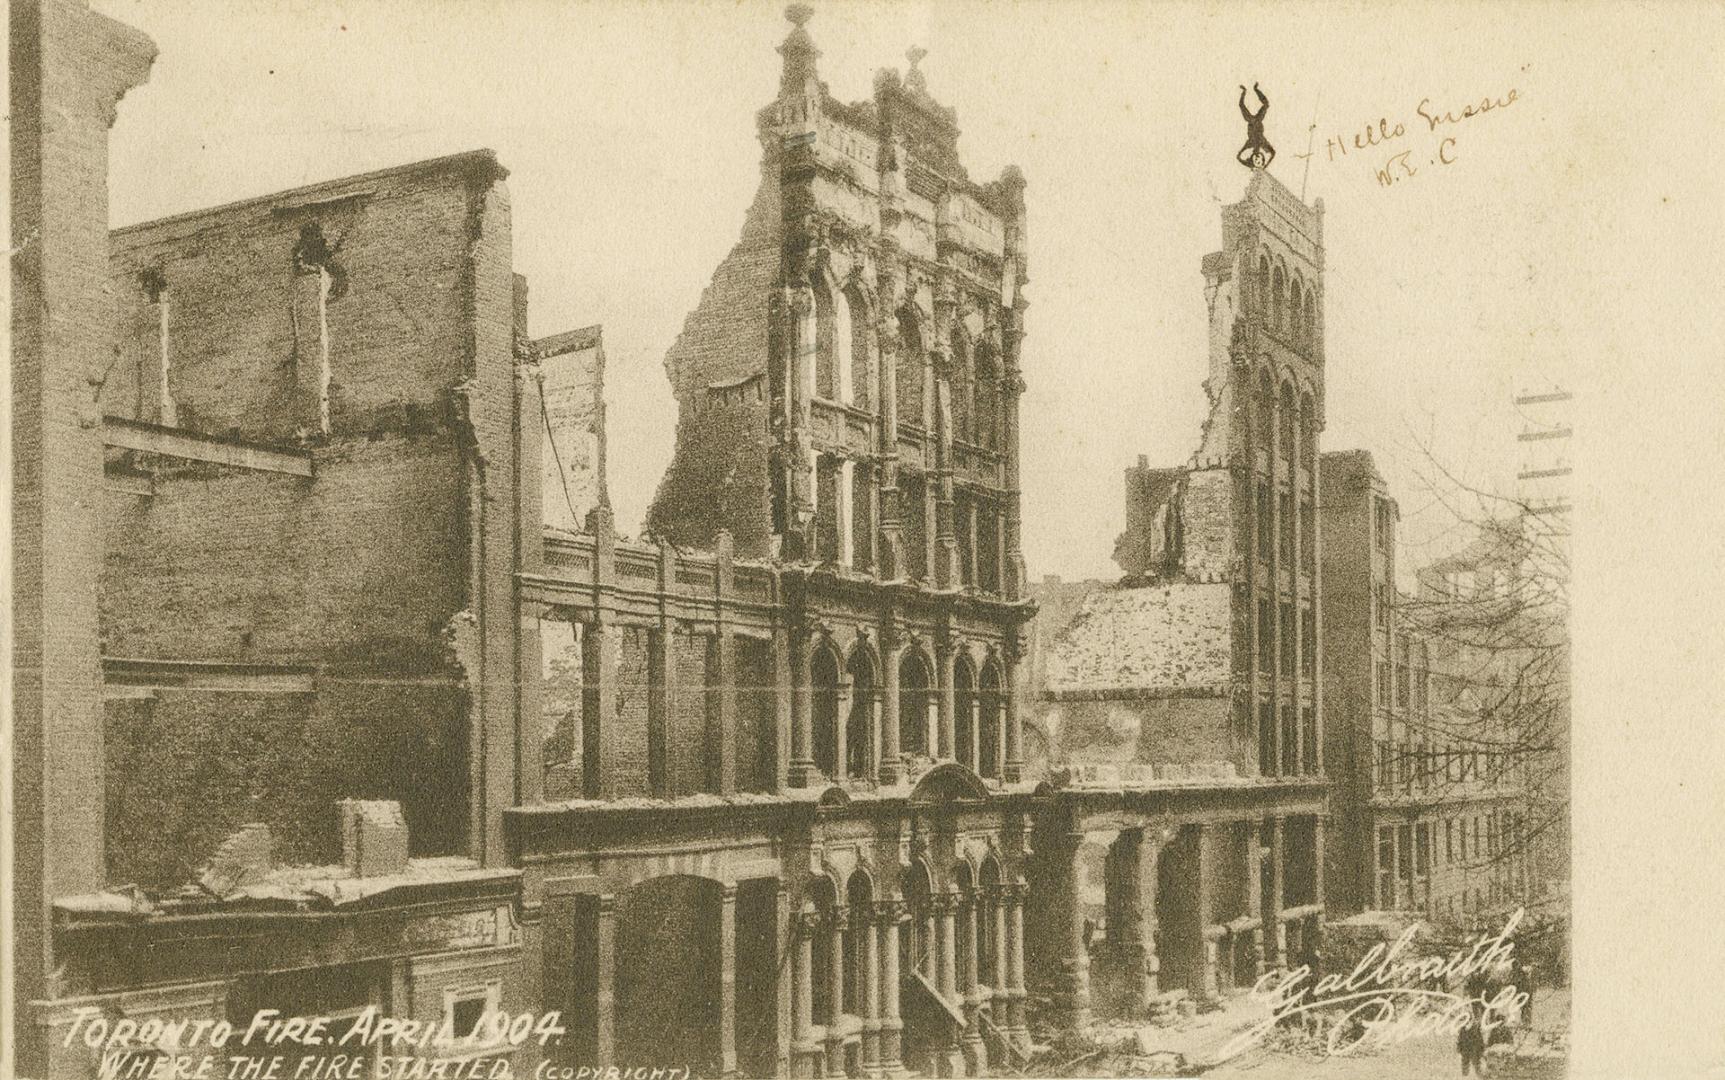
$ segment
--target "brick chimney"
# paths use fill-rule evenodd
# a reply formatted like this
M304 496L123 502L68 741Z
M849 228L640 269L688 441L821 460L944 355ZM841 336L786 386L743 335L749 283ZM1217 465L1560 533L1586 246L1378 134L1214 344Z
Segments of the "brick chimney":
M373 877L402 873L408 868L408 831L398 802L383 800L349 800L340 801L344 864L349 874L355 877Z

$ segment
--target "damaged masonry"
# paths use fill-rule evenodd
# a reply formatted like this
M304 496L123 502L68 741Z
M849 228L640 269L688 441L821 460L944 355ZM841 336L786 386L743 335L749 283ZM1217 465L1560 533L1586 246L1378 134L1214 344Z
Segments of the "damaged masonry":
M1014 166L983 182L964 169L956 113L932 96L919 49L851 104L828 94L804 6L790 8L777 98L757 112L762 181L736 240L664 360L679 415L674 455L638 539L618 534L607 483L604 330L530 335L528 282L514 270L508 172L489 150L455 154L113 230L106 223L107 131L156 58L148 39L72 0L39 0L24 18L26 107L14 120L14 229L41 239L16 259L17 637L19 1064L27 1076L91 1077L100 1061L65 1033L85 1017L245 1023L261 1011L342 1019L374 1014L470 1033L489 1012L559 1014L562 1040L469 1046L529 1074L542 1063L677 1067L702 1076L980 1076L1024 1070L1055 1040L1108 1020L1165 1020L1223 1000L1317 948L1331 880L1356 887L1365 826L1349 816L1345 847L1329 841L1338 732L1325 722L1329 642L1317 435L1323 428L1323 216L1257 168L1202 268L1210 317L1209 421L1187 466L1130 470L1119 584L1068 590L1030 584L1023 555L1019 457L1028 271L1026 177Z

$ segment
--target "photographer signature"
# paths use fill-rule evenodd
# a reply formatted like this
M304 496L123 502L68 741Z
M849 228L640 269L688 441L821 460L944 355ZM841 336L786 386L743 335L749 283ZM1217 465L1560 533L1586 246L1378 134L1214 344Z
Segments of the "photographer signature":
M1447 957L1418 957L1409 955L1417 927L1408 927L1392 945L1375 944L1347 974L1328 974L1314 980L1309 966L1266 972L1253 987L1252 998L1269 1006L1269 1016L1236 1034L1222 1048L1219 1057L1226 1059L1251 1047L1277 1025L1317 1010L1342 1010L1328 1037L1327 1052L1341 1056L1375 1045L1385 1046L1422 1035L1457 1032L1477 1021L1485 1041L1528 1002L1528 994L1512 985L1486 988L1486 976L1509 965L1514 952L1513 931L1525 915L1519 908L1495 935L1483 936ZM1461 994L1444 989L1452 984L1469 987Z

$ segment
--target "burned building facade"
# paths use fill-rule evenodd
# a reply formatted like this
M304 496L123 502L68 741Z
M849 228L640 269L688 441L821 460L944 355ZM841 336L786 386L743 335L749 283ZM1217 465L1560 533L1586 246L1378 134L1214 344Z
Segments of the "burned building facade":
M1050 626L1035 720L1074 782L1124 782L1135 821L1149 820L1137 851L1119 848L1121 834L1099 832L1108 856L1089 870L1101 878L1103 939L1093 947L1115 969L1146 963L1161 985L1203 993L1251 985L1265 964L1297 963L1314 947L1324 911L1326 781L1323 756L1321 585L1316 570L1317 437L1323 421L1322 209L1306 207L1264 170L1254 169L1244 199L1223 209L1223 250L1204 258L1205 298L1210 311L1209 414L1198 450L1184 467L1155 469L1142 462L1126 474L1127 527L1115 550L1124 574L1119 583L1092 590L1064 627ZM1158 866L1135 895L1118 883L1120 866ZM1095 827L1119 815L1074 816L1072 829L1097 846Z
M763 150L762 182L741 233L665 360L680 412L675 455L647 518L648 543L619 540L602 511L582 533L547 529L543 566L522 576L524 617L535 621L546 669L547 788L544 801L511 810L529 919L537 918L545 1002L579 1019L579 1060L690 1060L716 1073L756 1075L974 1075L1028 1047L1024 866L1035 799L1024 772L1015 683L1026 604L1018 540L1017 417L1025 271L1023 181L1013 169L989 185L972 182L957 157L955 115L930 98L922 71L882 72L871 101L842 104L819 81L806 8L791 9L779 97L756 116ZM569 979L571 957L595 974Z

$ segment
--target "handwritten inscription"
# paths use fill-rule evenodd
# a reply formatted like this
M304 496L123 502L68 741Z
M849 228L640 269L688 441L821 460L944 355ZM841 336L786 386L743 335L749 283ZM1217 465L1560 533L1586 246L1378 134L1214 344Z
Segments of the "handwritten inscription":
M1268 1007L1268 1016L1237 1033L1222 1049L1224 1059L1249 1048L1280 1023L1319 1010L1338 1016L1328 1038L1328 1053L1341 1056L1427 1034L1454 1034L1470 1024L1478 1024L1485 1039L1526 1005L1529 995L1512 985L1486 988L1483 975L1506 968L1514 954L1513 931L1525 915L1519 908L1496 935L1479 937L1471 946L1446 957L1409 957L1416 929L1410 928L1390 946L1374 945L1349 974L1330 973L1315 980L1308 966L1268 972L1254 985L1253 998ZM1474 987L1461 995L1441 988L1458 982Z
M1459 104L1441 104L1428 97L1421 98L1409 116L1394 119L1384 114L1349 131L1327 136L1322 152L1326 162L1337 163L1353 158L1366 162L1377 185L1388 189L1432 170L1440 170L1456 163L1459 134L1479 118L1510 108L1523 98L1519 89L1513 87L1496 96L1486 96Z

